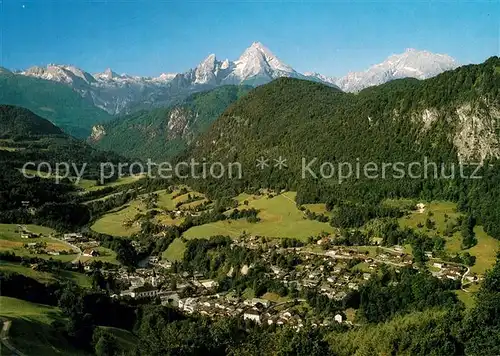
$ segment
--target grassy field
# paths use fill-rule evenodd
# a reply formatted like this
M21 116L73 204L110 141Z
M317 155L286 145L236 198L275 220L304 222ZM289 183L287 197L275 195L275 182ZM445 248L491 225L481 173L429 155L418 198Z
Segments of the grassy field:
M0 297L0 317L11 320L12 324L9 332L10 342L18 349L25 354L41 356L50 355L83 355L85 354L74 349L68 342L51 327L51 323L56 320L61 320L63 317L58 308L29 302L13 298L5 297Z
M105 215L94 223L91 227L91 229L97 232L117 236L123 236L128 237L140 231L140 226L136 224L126 227L125 222L133 220L136 215L146 211L145 205L138 200L134 200L128 204L116 209Z
M446 250L452 253L456 253L460 251L461 237L459 232L455 232L452 237L443 237L448 224L456 224L461 214L456 211L456 204L451 202L433 202L424 204L426 205L424 212L413 211L410 215L400 218L399 221L400 225L404 227L409 227L424 233L430 236L441 236L446 239ZM427 229L425 225L427 218L435 222L435 230Z
M110 182L104 185L98 185L96 180L82 179L76 183L76 177L69 177L76 187L80 188L88 192L93 191L97 191L106 188L119 186L133 183L145 177L141 175L136 176L128 176L119 178L112 182ZM35 170L25 169L20 169L20 171L30 175L37 175L41 177L41 178L54 179L58 178L62 179L63 177L53 174L49 175L44 172L39 172Z
M97 181L89 180L82 179L77 186L87 191L95 191L100 190L104 188L113 187L129 184L133 183L143 178L143 176L138 175L136 176L130 176L119 178L115 181L108 183L104 185L97 185Z
M147 195L142 195L133 201L106 214L96 221L91 227L94 231L115 236L119 236L128 237L140 231L140 225L137 223L132 223L132 225L125 225L126 222L135 221L137 214L145 214L150 210L142 200ZM178 192L169 193L165 190L161 190L153 193L158 194L157 208L160 212L163 210L173 211L177 202L181 202L187 199L187 194L174 198ZM180 224L183 219L171 219L169 215L159 214L155 218L155 222L169 225ZM190 193L193 194L200 194L198 193Z
M47 272L36 271L29 267L24 266L19 263L4 261L0 261L0 271L5 271L18 273L34 279L42 283L48 283L52 282L70 280L82 287L90 287L90 281L88 277L84 274L70 271L60 271L56 274Z
M318 203L314 204L304 204L303 207L310 211L317 214L322 214L327 216L331 215L331 212L327 211L326 206L326 204L322 203Z
M74 253L55 256L46 254L34 254L24 248L24 244L33 243L46 243L46 250L63 251L73 251L72 247L64 242L51 237L57 232L49 228L36 225L22 225L26 231L41 235L40 237L27 239L21 237L21 233L17 224L0 224L0 251L11 251L20 256L34 256L42 258L52 258L64 261L70 261L78 256Z
M451 254L468 252L472 255L476 256L476 264L471 268L471 272L481 274L493 266L496 260L496 254L500 248L500 241L497 240L486 234L481 226L476 226L474 230L478 241L477 245L467 250L461 250L461 244L462 238L459 231L455 232L451 237L443 236L448 224L456 224L457 220L462 214L456 211L456 204L451 202L444 202L440 201L438 202L425 203L425 211L421 213L416 211L407 216L400 218L399 222L402 227L408 227L424 233L430 236L442 236L446 241L445 250ZM428 218L435 222L435 229L427 229L424 224Z
M254 195L242 194L235 198L240 203L239 208L242 209L254 208L260 211L258 216L261 220L256 223L250 223L246 219L219 221L217 222L194 227L185 232L184 236L187 238L198 238L209 237L217 235L225 235L237 237L245 233L252 235L266 236L271 237L292 237L305 240L308 236L318 235L322 232L332 233L333 229L329 224L311 220L305 218L304 213L297 209L295 202L296 193L292 192L287 192L270 198L266 195ZM243 204L246 201L248 205Z
M176 238L162 254L162 258L163 260L167 260L171 262L179 261L183 259L184 254L186 247L184 243L180 238Z
M24 148L18 147L14 147L0 146L0 150L8 151L11 152L24 150Z
M287 302L291 300L290 297L282 297L275 293L267 292L259 298L264 299L265 299L275 303L280 303Z
M468 251L472 255L476 256L476 261L475 265L471 267L471 272L474 273L483 274L487 270L492 268L496 261L496 255L500 248L500 241L495 239L487 234L485 232L482 226L476 226L474 230L478 242L476 246L464 251Z
M458 290L454 292L456 293L459 300L463 302L467 309L473 308L475 305L474 294L465 292L466 291L460 290Z

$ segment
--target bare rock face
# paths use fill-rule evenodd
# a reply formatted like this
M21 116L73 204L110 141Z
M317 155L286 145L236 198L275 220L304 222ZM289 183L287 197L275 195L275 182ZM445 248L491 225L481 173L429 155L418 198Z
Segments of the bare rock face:
M486 103L480 103L476 105L466 104L461 106L456 109L457 120L456 123L457 127L453 138L453 142L457 150L460 162L482 162L487 159L494 158L500 158L500 139L498 133L500 129L500 108L490 105L486 106Z
M168 122L168 139L171 139L183 137L186 135L189 128L189 124L191 117L191 112L183 108L179 107L175 107L175 108L171 110Z
M97 142L103 138L106 134L106 132L103 126L104 125L96 125L92 127L92 131L89 139L93 142Z
M433 135L433 125L437 123L441 120L445 120L448 127L449 125L449 139L455 147L459 161L465 163L481 163L488 159L500 158L500 108L497 104L481 100L477 102L467 102L453 108L447 109L427 108L421 112L415 112L411 114L411 121L421 124L421 135ZM395 118L399 118L398 113L395 113Z

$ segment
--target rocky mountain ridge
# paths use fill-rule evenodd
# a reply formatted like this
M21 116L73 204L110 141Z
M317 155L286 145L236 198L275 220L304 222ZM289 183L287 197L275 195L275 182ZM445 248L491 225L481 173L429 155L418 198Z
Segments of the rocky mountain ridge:
M198 66L183 73L163 73L157 77L143 77L117 73L109 68L101 73L91 74L74 66L51 64L44 67L36 66L16 74L59 82L69 86L85 98L89 98L98 107L113 115L126 114L142 109L148 109L175 104L193 93L225 85L238 85L242 84L256 86L265 84L277 78L284 77L303 79L319 82L349 92L356 92L370 86L381 84L396 79L407 77L425 79L436 75L444 71L456 68L458 64L456 60L446 55L410 49L401 54L391 56L385 61L371 67L363 72L352 72L341 78L328 77L319 73L300 73L282 61L260 42L255 42L247 48L237 60L218 60L215 54L208 55Z

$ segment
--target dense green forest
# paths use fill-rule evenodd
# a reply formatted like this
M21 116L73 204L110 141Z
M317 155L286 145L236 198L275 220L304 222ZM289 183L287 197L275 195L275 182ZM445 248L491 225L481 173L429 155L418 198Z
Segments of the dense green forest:
M154 109L150 111L142 111L125 116L117 118L110 122L103 125L106 134L95 141L96 146L102 149L111 150L132 158L151 159L157 162L161 162L174 156L185 150L189 143L206 130L224 111L230 105L246 94L252 88L245 86L224 86L208 91L191 95L179 104L166 108Z
M41 118L29 111L15 106L5 105L0 105L0 132L1 138L27 136L44 134L42 135L64 135L61 129L54 125L49 121Z

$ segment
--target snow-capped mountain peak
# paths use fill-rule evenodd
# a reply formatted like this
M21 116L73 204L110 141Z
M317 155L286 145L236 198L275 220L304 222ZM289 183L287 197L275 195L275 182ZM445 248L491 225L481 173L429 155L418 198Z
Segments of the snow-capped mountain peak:
M153 80L165 82L173 80L177 75L177 73L162 73L161 75L155 78L153 78Z
M300 75L292 68L278 59L269 49L259 42L255 42L250 45L235 62L230 74L224 80L224 84L237 84L250 81L254 85L258 85L266 83L273 79L280 77L300 77Z
M317 72L305 72L304 75L309 79L315 81L332 84L332 85L336 85L336 83L337 79L335 77L331 77L321 74Z
M217 84L217 76L220 65L216 58L216 54L211 54L203 60L195 69L195 79L194 84Z
M437 54L423 50L423 51L412 48L407 48L404 53L391 55L384 61L371 67L365 71L359 72L352 72L339 79L336 83L342 90L352 92L358 91L370 86L382 84L391 80L409 77L420 79L426 79L448 70L456 68L459 64L456 60L449 56L444 54Z
M266 47L262 43L258 42L254 42L250 47L245 50L236 63L236 65L244 66L250 69L264 68L268 67L273 70L291 73L296 72L290 66L286 64L281 61Z
M123 77L113 71L112 70L111 68L107 68L104 72L95 74L94 77L97 79L106 80L110 80L119 78Z
M43 79L50 80L72 85L79 86L95 82L95 78L88 73L74 66L68 65L64 65L50 64L45 67L37 66L32 67L21 73L23 75L31 76L36 77Z

